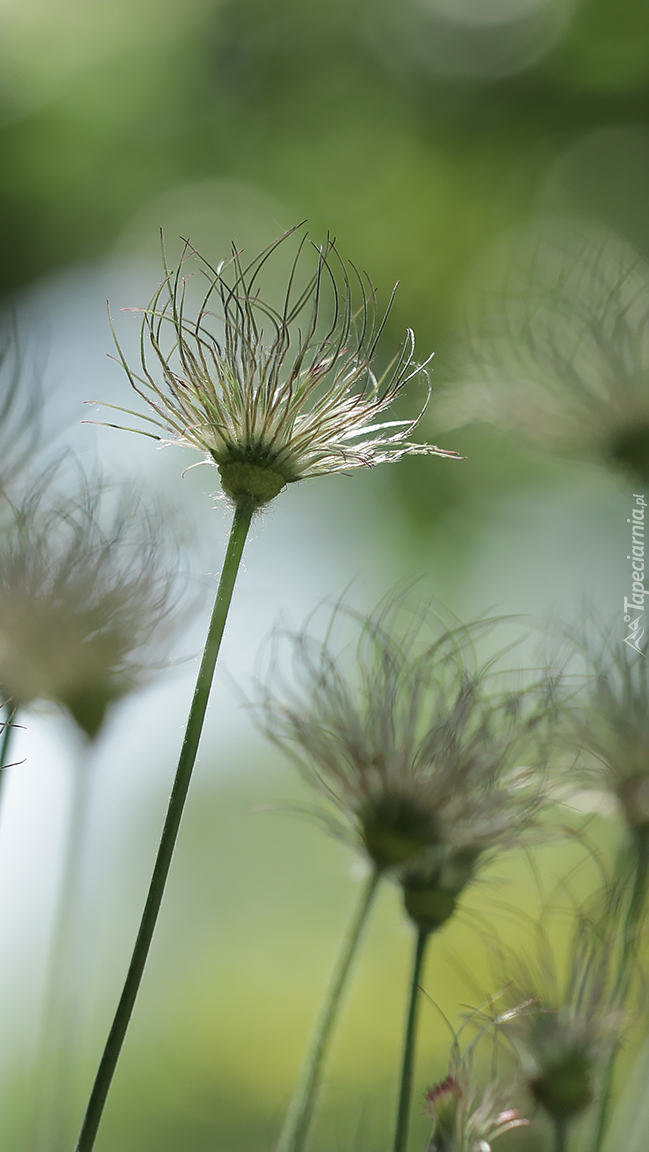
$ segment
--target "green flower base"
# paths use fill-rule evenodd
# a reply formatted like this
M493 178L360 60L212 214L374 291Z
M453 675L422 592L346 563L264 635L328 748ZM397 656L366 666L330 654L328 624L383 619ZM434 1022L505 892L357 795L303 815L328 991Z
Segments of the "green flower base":
M257 465L243 462L231 462L219 465L223 490L228 497L236 503L247 501L255 507L260 507L274 499L286 485L286 479L277 472Z

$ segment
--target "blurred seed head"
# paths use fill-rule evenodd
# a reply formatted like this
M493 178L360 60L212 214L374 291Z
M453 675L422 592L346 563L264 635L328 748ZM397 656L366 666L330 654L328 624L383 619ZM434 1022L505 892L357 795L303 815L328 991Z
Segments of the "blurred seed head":
M577 221L544 222L513 244L493 276L495 281L488 298L481 296L469 309L465 339L459 351L455 374L457 383L439 398L438 415L442 426L453 427L476 421L489 421L515 431L538 449L621 467L634 476L649 480L649 265L613 232Z
M181 593L178 558L172 543L172 531L163 525L160 513L147 510L132 485L113 485L83 480L73 495L63 496L51 492L53 474L50 470L13 510L13 520L0 539L0 690L18 709L38 700L51 700L67 710L81 730L91 739L97 736L109 706L133 690L152 667L157 644L168 642L179 617Z
M342 818L328 820L333 831L361 846L377 869L403 869L413 894L433 875L454 896L469 881L478 858L494 850L519 844L539 823L548 804L545 787L546 742L551 724L552 703L547 684L497 691L491 662L479 665L472 643L496 622L482 619L467 625L441 620L426 602L413 611L399 595L365 618L343 608L336 609L323 642L305 632L283 635L293 658L296 686L282 685L275 663L262 694L260 712L265 732L295 760L308 782L332 803ZM338 626L351 624L358 633L355 654L337 651L333 636ZM412 866L422 863L422 884Z
M120 349L120 359L136 392L149 404L155 416L145 418L162 431L145 433L161 441L193 447L218 467L224 491L231 500L258 507L273 499L287 484L303 479L396 460L411 453L455 457L457 453L408 440L424 410L413 419L381 420L414 377L427 379L425 367L414 362L414 335L409 331L400 352L378 380L371 368L388 313L378 316L372 283L343 261L331 239L318 249L292 229L247 264L235 249L231 260L213 267L187 244L185 257L174 270L166 270L166 278L143 313L140 371L131 369ZM279 308L263 294L262 282L275 252L295 240L296 252ZM196 316L188 316L187 291L190 260L206 281Z
M510 953L501 973L510 981L508 994L512 1003L528 1002L526 1010L515 1017L508 1030L519 1056L523 1074L535 1100L553 1120L563 1122L573 1120L587 1109L595 1097L601 1071L607 1057L618 1040L622 1019L617 982L620 940L617 893L612 889L605 893L596 911L577 908L567 954L562 965L558 960L544 923L539 922L535 943L534 959L530 961Z

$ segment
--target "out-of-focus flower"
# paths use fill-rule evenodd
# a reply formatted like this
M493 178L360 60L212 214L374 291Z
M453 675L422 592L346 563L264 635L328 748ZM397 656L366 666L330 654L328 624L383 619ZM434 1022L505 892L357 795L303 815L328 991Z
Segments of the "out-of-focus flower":
M432 915L432 904L442 902L448 917L458 894L471 877L478 858L497 848L513 847L537 824L547 804L540 733L551 709L547 697L530 688L498 693L487 690L491 663L478 666L472 641L492 623L486 620L446 627L426 605L413 614L398 596L367 618L353 618L360 633L353 662L332 647L332 624L323 643L302 632L290 637L299 686L278 697L274 675L261 701L264 730L297 762L305 778L336 806L343 819L326 817L332 830L360 845L377 869L401 869L410 915ZM430 896L431 876L443 893Z
M528 1002L527 1009L516 1016L510 1027L510 1034L519 1055L523 1073L532 1094L554 1123L565 1124L583 1113L594 1100L606 1062L618 1040L621 1018L617 984L619 941L614 920L610 915L594 916L582 910L577 912L569 948L562 970L542 925L535 943L535 960L529 964L519 957L511 957L506 974L510 979L509 994L513 1003Z
M428 1152L491 1152L491 1142L506 1132L529 1124L529 1120L523 1118L517 1110L508 1106L507 1094L494 1077L482 1091L476 1086L473 1065L475 1039L463 1053L457 1035L452 1046L449 1073L444 1080L430 1089L426 1095L426 1114L433 1120L433 1129ZM514 1016L515 1012L504 1014L508 1019ZM496 1020L492 1024L502 1023L504 1017Z
M92 740L99 732L109 705L131 691L151 664L152 642L169 637L179 599L178 564L169 551L170 535L157 516L147 512L131 487L108 486L88 482L72 497L57 497L50 494L51 473L13 510L13 521L0 540L0 690L19 709L38 700L50 700L67 709L83 732Z
M622 466L633 475L649 479L649 266L632 248L612 232L576 221L543 223L512 246L503 272L496 272L492 293L469 311L467 338L461 347L455 371L457 383L438 398L438 416L441 427L454 427L476 421L490 421L515 431L541 450Z
M261 283L271 256L295 234L293 229L246 265L238 252L215 269L189 247L178 268L170 271L143 314L140 372L132 371L120 350L121 361L135 390L154 409L154 417L143 417L162 430L153 438L195 448L218 467L224 491L233 500L260 506L274 498L286 485L302 479L400 459L403 455L420 454L459 457L455 452L409 440L424 410L415 419L381 419L414 377L426 377L425 367L414 362L414 336L410 330L397 357L377 380L371 365L388 315L378 318L372 285L342 261L332 240L318 250L315 272L307 260L314 247L301 238L279 309L262 294ZM193 320L186 313L188 258L193 258L207 280L201 306Z

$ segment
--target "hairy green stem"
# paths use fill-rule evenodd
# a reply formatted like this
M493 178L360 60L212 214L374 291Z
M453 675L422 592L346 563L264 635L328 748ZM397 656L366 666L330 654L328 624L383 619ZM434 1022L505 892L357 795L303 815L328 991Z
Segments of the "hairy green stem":
M649 827L641 827L635 831L634 852L635 856L634 865L633 884L625 915L620 963L617 975L614 994L622 1003L627 992L633 957L637 941L637 930L644 908L649 877ZM618 1047L614 1046L607 1061L603 1074L593 1148L593 1152L600 1152L606 1132Z
M357 908L344 936L341 948L321 1008L320 1017L313 1033L297 1085L277 1147L277 1152L300 1152L306 1145L321 1083L325 1057L336 1021L349 975L378 886L381 875L380 870L375 869L366 883Z
M413 1079L420 999L420 985L430 932L426 929L419 928L416 937L405 1033L401 1076L393 1152L405 1152L407 1146Z
M17 712L17 708L12 705L7 705L7 710L2 737L0 741L0 801L1 801L6 782L7 774L6 770L9 765L10 748L15 727L14 723Z
M237 504L214 607L188 719L183 743L145 906L123 990L99 1066L75 1152L89 1152L93 1147L108 1093L134 1007L158 917L200 740L214 672L241 558L253 512L253 506L249 502Z

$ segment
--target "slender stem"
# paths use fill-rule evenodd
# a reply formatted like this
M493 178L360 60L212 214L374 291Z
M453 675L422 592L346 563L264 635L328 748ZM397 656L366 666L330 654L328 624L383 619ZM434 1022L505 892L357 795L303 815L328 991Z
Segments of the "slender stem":
M380 870L375 869L369 878L365 886L358 906L343 938L342 945L321 1008L321 1014L310 1042L298 1082L277 1147L277 1152L300 1152L306 1145L322 1078L324 1061L339 1011L347 981L378 886L381 875Z
M113 1075L119 1058L142 978L162 900L200 740L215 667L243 550L251 521L253 509L247 502L236 507L226 554L176 773L146 902L123 990L100 1063L75 1152L89 1152L93 1147Z
M394 1145L394 1152L405 1152L407 1144L413 1081L414 1062L416 1045L420 997L420 983L430 934L427 929L419 928L417 933L415 946L405 1033L399 1097Z
M568 1139L568 1125L566 1120L562 1119L555 1119L554 1124L554 1135L553 1152L567 1152Z
M14 731L14 722L17 712L16 706L9 704L7 708L6 718L4 722L4 727L0 744L0 800L1 800L6 782L7 774L6 770L9 765L10 748Z
M41 1051L41 1098L37 1148L44 1152L60 1152L68 1146L72 1092L73 1056L76 1045L81 1004L80 940L78 936L78 916L81 899L92 782L87 746L73 769L71 807L66 838L66 846L46 979L45 1010Z
M628 990L631 967L637 942L638 926L643 913L649 877L649 828L643 827L636 830L634 844L635 860L633 884L625 915L620 963L614 990L614 997L622 1003ZM618 1048L616 1044L612 1049L605 1067L602 1079L593 1152L600 1152L606 1131Z
M649 828L643 827L635 832L635 865L633 885L626 913L623 931L623 945L617 984L617 990L623 995L629 976L629 970L637 940L637 930L643 912L649 874Z

